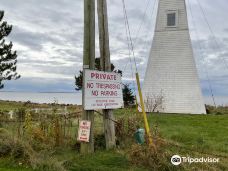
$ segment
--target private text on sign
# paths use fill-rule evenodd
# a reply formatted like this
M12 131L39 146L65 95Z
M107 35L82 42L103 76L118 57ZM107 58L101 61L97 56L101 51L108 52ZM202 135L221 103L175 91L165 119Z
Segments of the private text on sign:
M123 97L122 90L121 75L117 73L110 72L106 72L90 70L85 70L84 78L85 84L85 99L83 103L85 111L86 110L103 109L107 109L122 108L123 106Z

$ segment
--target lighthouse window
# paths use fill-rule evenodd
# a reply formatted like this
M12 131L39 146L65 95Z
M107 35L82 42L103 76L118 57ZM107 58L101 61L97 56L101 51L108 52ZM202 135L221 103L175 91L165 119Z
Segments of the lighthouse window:
M167 26L176 26L176 13L170 13L168 14L167 15Z

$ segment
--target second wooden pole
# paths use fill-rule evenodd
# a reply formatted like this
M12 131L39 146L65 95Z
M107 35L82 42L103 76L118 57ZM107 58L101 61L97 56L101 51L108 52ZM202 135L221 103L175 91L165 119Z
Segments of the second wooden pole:
M99 34L100 54L100 60L101 70L109 72L111 72L110 52L109 47L109 38L108 25L107 8L107 4L106 0L97 0L98 21L99 25ZM108 109L104 109L103 111L104 119L103 117L104 124L104 128L106 144L106 149L110 149L115 148L116 144L115 131L115 126L113 121L111 120L114 120L113 111L113 110Z

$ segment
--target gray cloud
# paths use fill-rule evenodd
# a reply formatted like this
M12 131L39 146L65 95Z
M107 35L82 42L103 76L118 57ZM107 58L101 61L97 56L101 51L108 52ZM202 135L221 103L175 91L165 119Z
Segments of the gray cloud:
M48 41L51 41L49 40L48 39L46 34L37 32L32 32L24 30L21 28L17 26L15 26L14 28L13 26L13 31L10 36L10 38L13 37L14 41L15 42L17 43L25 46L32 50L41 51L42 49L42 44Z
M70 80L74 82L73 77L82 67L83 37L83 1L63 0L22 0L0 0L1 7L5 12L5 20L14 25L13 31L9 37L14 43L14 49L18 51L18 71L27 79L26 82L30 82L30 86L34 85L34 90L37 89L36 83L29 80L40 79L51 80L56 79L56 81L64 79ZM220 48L216 47L214 38L209 29L201 12L196 0L192 0L187 6L192 42L197 66L203 91L206 95L206 90L208 86L206 74L207 70L215 91L219 94L228 94L227 85L227 75L228 71L224 65L224 61L228 62L228 25L226 19L228 8L226 0L212 1L209 3L206 1L200 1L205 11L207 19L210 24ZM136 35L147 4L147 0L138 1L126 0L126 5L133 42L137 65L142 79L144 76L150 48L152 43L154 27L156 15L156 9L152 11L153 5L155 0L150 1L144 22L138 35L137 43L135 41ZM109 29L110 35L110 48L112 61L118 69L125 70L122 77L128 81L132 74L128 56L129 56L127 40L125 30L124 20L121 1L112 0L108 0ZM14 86L16 90L19 85L23 86L22 79L15 82L9 83L11 90ZM96 56L99 56L98 35L96 37ZM66 92L70 86L65 86ZM97 26L96 27L96 33L98 33ZM43 83L47 85L48 81ZM189 13L192 12L192 17ZM190 4L192 10L190 11Z

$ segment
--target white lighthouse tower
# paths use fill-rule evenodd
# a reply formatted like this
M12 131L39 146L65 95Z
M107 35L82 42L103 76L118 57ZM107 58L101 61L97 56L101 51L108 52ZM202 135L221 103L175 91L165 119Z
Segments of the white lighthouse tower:
M142 90L143 92L145 104L147 112L150 112L154 109L161 112L170 113L179 113L202 114L206 113L201 91L195 62L194 60L192 47L189 32L185 0L159 0L157 18L155 32L148 62ZM157 103L162 103L155 107ZM147 104L149 103L154 103L154 104Z

